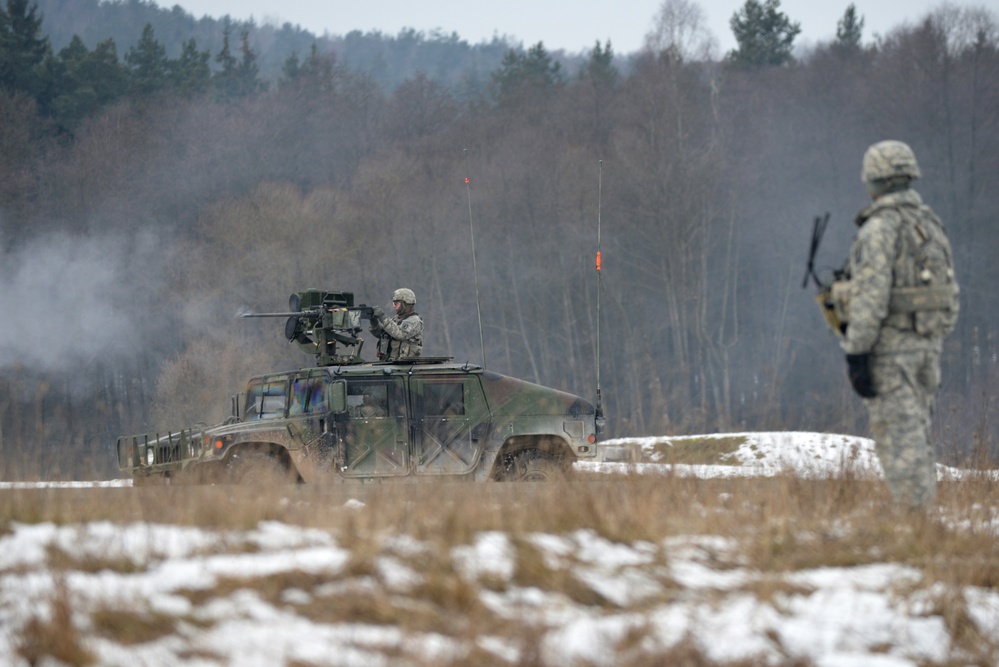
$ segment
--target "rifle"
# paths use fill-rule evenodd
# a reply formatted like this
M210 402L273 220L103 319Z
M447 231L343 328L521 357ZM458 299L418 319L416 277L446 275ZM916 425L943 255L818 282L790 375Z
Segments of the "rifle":
M832 270L832 280L825 282L819 277L815 267L815 258L830 218L830 213L826 212L824 216L815 216L813 223L813 227L805 273L802 285L803 289L807 287L810 277L817 288L815 298L820 307L824 319L829 327L839 336L845 335L848 319L847 304L849 277L846 265L842 268Z

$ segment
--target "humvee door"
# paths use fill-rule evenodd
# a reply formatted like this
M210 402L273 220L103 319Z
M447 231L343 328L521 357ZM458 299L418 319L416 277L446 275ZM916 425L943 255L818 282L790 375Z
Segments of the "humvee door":
M342 450L340 472L346 477L374 477L407 475L410 471L410 464L407 419L403 379L394 377L384 378L365 377L349 379L346 386L346 413L336 421L337 441Z
M290 381L290 391L287 404L287 429L310 452L315 451L322 457L330 458L332 446L325 424L330 408L328 394L329 376L321 370L313 370L292 377Z
M411 378L411 386L415 431L414 455L417 474L426 475L446 474L451 475L468 473L473 470L481 454L488 431L488 412L478 376Z

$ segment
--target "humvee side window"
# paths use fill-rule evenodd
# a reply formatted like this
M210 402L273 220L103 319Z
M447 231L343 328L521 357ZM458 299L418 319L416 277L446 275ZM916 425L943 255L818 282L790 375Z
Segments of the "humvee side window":
M429 416L439 416L450 417L466 415L465 404L462 381L457 382L429 382L424 385L424 415Z
M245 416L245 420L274 418L284 416L286 401L287 382L282 379L263 382L255 382L250 385L247 391Z
M386 417L395 415L397 411L395 392L389 392L390 385L383 382L352 382L348 384L346 397L348 412L351 417L360 419Z

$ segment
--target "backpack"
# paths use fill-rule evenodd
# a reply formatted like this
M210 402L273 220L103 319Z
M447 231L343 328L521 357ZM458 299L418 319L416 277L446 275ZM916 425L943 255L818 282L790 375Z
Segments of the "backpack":
M893 288L889 308L892 313L912 313L915 331L925 337L944 337L955 329L959 311L959 289L953 269L952 250L944 228L939 219L928 206L920 206L900 206L896 209L900 215L901 222L898 241L905 256L911 258L904 276L895 276L906 286Z

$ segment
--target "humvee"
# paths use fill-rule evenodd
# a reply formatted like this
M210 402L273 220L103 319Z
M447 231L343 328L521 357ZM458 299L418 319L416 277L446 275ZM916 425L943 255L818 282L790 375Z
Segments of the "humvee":
M361 360L360 320L371 308L353 305L352 293L309 290L292 296L292 313L268 313L263 316L289 316L285 335L317 356L317 367L271 373L249 379L244 393L231 398L231 416L215 427L197 426L163 434L145 434L119 437L116 444L119 469L137 484L182 482L255 484L266 482L348 483L395 480L412 481L447 478L481 481L546 480L566 475L576 460L596 460L599 416L596 406L581 397L440 357L420 357L389 362Z

